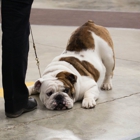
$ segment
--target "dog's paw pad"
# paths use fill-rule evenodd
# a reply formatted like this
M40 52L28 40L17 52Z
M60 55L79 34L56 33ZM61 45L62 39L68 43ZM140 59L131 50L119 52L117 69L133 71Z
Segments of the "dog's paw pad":
M84 98L82 102L82 106L83 108L87 108L87 109L95 107L96 103L94 99L88 98Z
M111 90L112 88L112 84L108 83L103 83L101 87L102 90Z

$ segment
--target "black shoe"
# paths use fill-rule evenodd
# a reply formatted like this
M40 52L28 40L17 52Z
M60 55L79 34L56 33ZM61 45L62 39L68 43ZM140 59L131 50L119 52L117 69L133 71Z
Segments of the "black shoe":
M35 99L30 97L28 100L26 107L25 107L18 111L14 113L9 113L5 112L6 116L10 118L15 118L20 116L24 113L32 111L37 108L37 103Z

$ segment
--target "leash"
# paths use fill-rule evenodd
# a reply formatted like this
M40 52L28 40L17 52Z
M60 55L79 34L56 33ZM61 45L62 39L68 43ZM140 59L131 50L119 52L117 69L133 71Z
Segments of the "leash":
M31 35L32 39L33 45L35 55L36 65L37 65L40 77L41 78L40 65L39 59L37 55L36 48L33 35L31 25L30 26Z

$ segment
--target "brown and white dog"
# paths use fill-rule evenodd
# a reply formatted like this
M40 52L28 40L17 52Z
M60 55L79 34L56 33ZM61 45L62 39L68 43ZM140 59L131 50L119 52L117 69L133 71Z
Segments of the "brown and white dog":
M105 77L101 89L108 90L112 89L112 84L111 80L113 75L113 71L115 66L115 59L112 39L111 38L107 29L101 26L95 24L93 21L90 20L77 29L71 36L69 40L68 44L66 48L62 54L54 58L52 62L47 66L44 72L42 77L35 82L34 86L29 87L29 95L39 92L40 93L39 97L42 102L46 107L47 109L54 110L58 110L69 109L73 107L74 102L82 100L82 108L92 108L96 105L96 101L99 96L99 91L97 83L105 65L106 70Z

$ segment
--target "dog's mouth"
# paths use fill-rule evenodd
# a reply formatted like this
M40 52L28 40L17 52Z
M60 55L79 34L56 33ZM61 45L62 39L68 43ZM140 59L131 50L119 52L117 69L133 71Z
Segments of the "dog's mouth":
M54 99L53 103L52 103L54 110L65 110L70 108L69 102L67 101L66 100L63 95L57 95Z
M54 110L64 110L68 109L67 105L65 101L57 101L53 103L54 106Z

